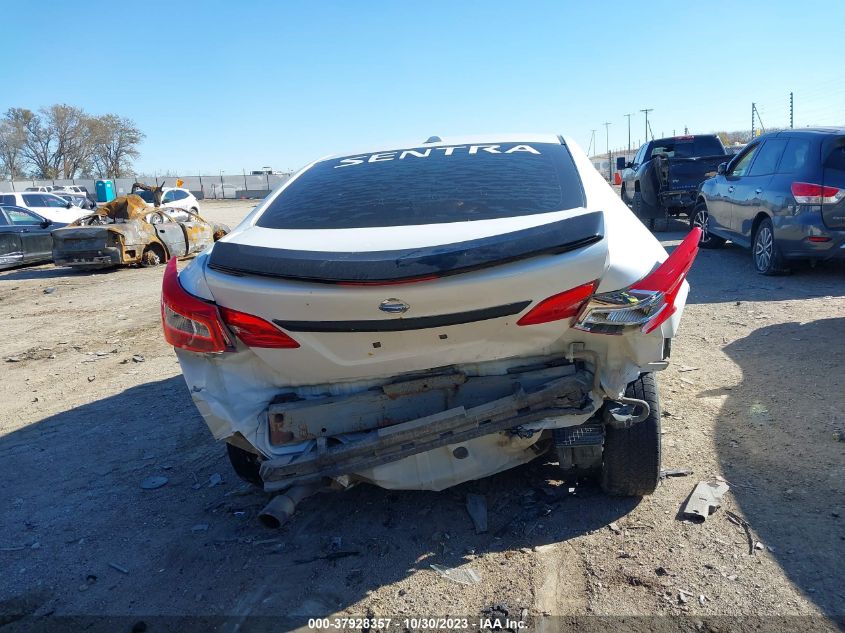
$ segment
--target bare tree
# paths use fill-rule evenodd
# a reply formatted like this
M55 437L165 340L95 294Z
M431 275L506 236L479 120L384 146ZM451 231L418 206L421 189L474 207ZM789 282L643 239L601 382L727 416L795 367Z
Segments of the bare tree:
M38 178L51 179L57 177L57 170L54 163L56 154L57 141L55 130L50 126L46 125L42 118L43 108L41 113L32 115L26 122L26 138L22 150L22 156L29 164L32 169L32 175Z
M107 114L93 119L94 143L93 162L98 175L102 177L108 176L117 178L127 176L130 172L132 159L136 159L139 155L138 146L145 136L130 119L111 114Z
M22 152L27 137L26 126L28 121L34 114L28 110L20 108L9 108L0 121L0 172L3 172L13 180L22 175L25 169Z

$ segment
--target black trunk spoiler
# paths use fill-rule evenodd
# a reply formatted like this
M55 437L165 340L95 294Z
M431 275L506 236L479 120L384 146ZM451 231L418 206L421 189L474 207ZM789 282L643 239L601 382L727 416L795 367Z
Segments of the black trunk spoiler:
M537 256L558 254L584 247L602 240L604 236L603 212L586 213L552 223L517 231L474 240L422 248L385 251L343 252L289 250L240 244L224 240L216 242L209 258L209 267L220 272L238 275L256 275L321 283L395 283L458 274Z

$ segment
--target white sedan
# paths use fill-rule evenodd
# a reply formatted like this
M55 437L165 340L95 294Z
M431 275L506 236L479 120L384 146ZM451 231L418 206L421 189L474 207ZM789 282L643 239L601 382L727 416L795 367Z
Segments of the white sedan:
M51 193L45 192L35 192L26 191L22 192L10 192L0 193L0 204L17 206L30 209L55 223L68 224L83 216L88 215L90 211L83 209L69 201Z
M179 209L191 212L195 214L200 214L200 204L197 198L188 189L169 187L162 188L162 194L161 206L173 209ZM133 192L142 198L150 207L154 207L154 194L149 191L140 190Z
M236 472L270 491L288 490L285 507L328 483L344 487L363 481L394 489L441 489L507 469L554 450L564 475L597 474L608 493L640 496L654 491L660 474L660 411L654 372L665 368L689 290L685 277L698 250L697 229L670 255L622 202L571 139L551 135L461 138L325 158L310 164L270 195L234 230L178 273L172 259L163 282L162 311L165 339L174 346L193 399L216 439L225 440ZM283 521L272 501L263 515L271 525Z

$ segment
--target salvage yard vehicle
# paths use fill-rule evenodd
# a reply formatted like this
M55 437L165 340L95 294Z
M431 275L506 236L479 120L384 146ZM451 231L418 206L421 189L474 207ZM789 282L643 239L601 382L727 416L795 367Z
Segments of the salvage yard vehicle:
M690 225L702 229L701 247L718 248L728 240L750 249L756 272L767 275L787 272L790 260L804 259L812 262L845 258L845 128L792 129L767 134L757 138L729 162L719 165L717 175L703 183Z
M622 171L621 197L632 209L637 217L647 222L650 229L655 229L657 219L662 220L681 215L690 216L695 205L699 186L706 179L715 174L719 164L727 160L727 153L719 137L714 135L689 135L652 140L641 147L631 162L626 162L624 157L617 158L617 169Z
M517 466L554 449L565 475L598 475L607 493L642 496L655 490L660 472L660 412L654 372L666 367L688 292L686 276L699 246L696 230L670 255L621 201L572 140L550 135L443 140L323 159L308 165L263 201L238 227L178 273L174 261L166 266L161 302L164 336L175 348L190 393L215 438L227 441L231 462L241 477L282 494L285 508L328 481L341 488L362 481L393 489L441 489Z
M53 258L56 265L88 269L137 264L144 266L153 266L198 253L228 232L228 226L210 222L198 215L180 210L178 218L172 216L166 207L151 210L141 198L131 195L117 198L98 209L97 213L88 215L67 226L53 232Z
M15 206L7 205L0 205L0 270L23 264L44 262L52 260L52 244L51 231L60 226L30 210Z
M0 204L16 206L27 208L56 223L68 224L87 214L87 211L60 197L51 193L35 192L8 192L0 194Z
M192 192L186 189L175 187L166 187L162 186L158 188L161 193L160 205L191 212L196 214L200 213L200 206L199 202ZM140 189L132 192L144 199L148 206L156 207L154 191Z

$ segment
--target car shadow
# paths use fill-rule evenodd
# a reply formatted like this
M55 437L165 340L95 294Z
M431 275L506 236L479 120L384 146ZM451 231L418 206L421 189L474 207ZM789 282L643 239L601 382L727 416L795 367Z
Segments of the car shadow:
M9 574L0 574L0 617L6 604L32 604L31 613L153 615L171 614L284 616L288 626L305 626L309 617L325 616L353 606L384 585L400 587L410 575L433 564L455 567L492 552L508 552L517 571L526 548L561 542L602 527L632 511L640 500L607 497L588 484L571 489L560 481L557 468L541 459L498 475L438 492L390 491L363 484L343 492L322 493L304 501L294 518L278 531L262 527L256 518L269 496L239 481L232 472L222 445L213 440L194 406L181 376L139 384L117 394L55 414L0 437L0 507L4 508L0 537ZM467 492L484 493L489 509L489 532L477 535L465 507ZM163 484L157 489L143 489L143 482ZM446 592L451 581L440 579Z
M58 267L51 264L42 264L38 265L25 265L0 271L0 281L44 280L68 277L79 277L91 275L107 273L114 269L81 270L69 267Z
M702 393L698 396L727 395L717 419L715 443L723 474L731 484L731 492L755 534L779 563L787 575L825 614L841 616L845 611L842 572L845 567L845 466L845 417L840 401L845 385L842 359L845 352L845 317L786 323L762 327L722 348L742 370L742 383L730 389ZM797 358L813 360L813 372L794 371Z

